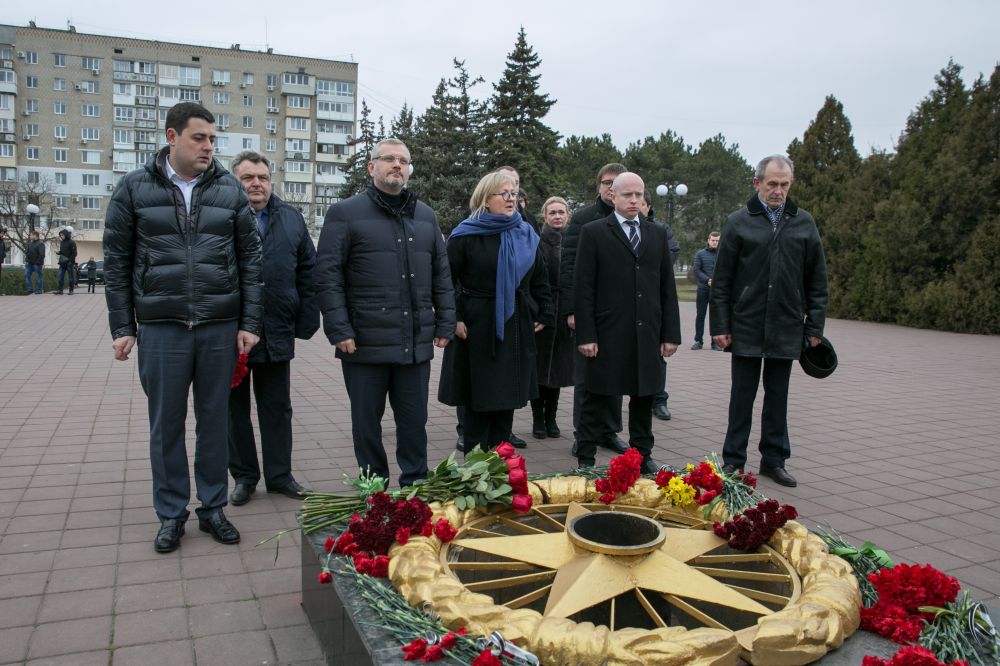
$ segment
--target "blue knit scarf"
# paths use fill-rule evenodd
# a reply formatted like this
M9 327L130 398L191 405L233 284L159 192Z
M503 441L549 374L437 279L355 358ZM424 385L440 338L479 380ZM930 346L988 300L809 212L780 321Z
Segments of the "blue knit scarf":
M513 315L515 304L515 292L518 285L534 264L539 237L529 224L523 221L519 212L515 211L512 216L494 214L483 211L466 219L454 228L449 239L470 235L500 235L500 247L497 260L496 279L495 320L496 336L503 342L505 324Z

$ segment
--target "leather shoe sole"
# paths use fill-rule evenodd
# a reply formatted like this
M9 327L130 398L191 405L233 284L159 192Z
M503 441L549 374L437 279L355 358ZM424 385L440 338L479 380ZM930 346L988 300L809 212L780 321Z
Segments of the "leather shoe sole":
M672 416L669 410L665 404L663 405L658 405L653 408L653 416L661 420L671 420Z
M296 481L292 481L284 486L272 488L268 488L267 492L281 494L292 499L296 499L301 500L304 496L305 493L312 492L309 490L302 486Z
M741 473L743 472L743 468L732 464L724 464L722 468L722 473L726 475L732 475L738 472Z
M179 547L180 539L185 534L184 523L176 519L164 520L154 540L154 548L157 553L167 553L172 552Z
M627 444L616 436L612 439L610 438L601 442L600 446L620 454L624 454L629 448Z
M759 470L759 476L767 477L773 480L780 485L788 487L797 487L797 480L783 468L777 467L767 467L761 466Z
M237 483L230 496L230 503L236 506L244 505L250 501L251 497L256 491L256 487L248 484L241 483Z
M210 534L215 541L223 544L230 545L239 543L241 538L239 532L231 522L220 512L207 518L199 518L199 529Z
M660 466L651 459L653 458L646 458L643 462L640 468L641 473L645 475L654 475L659 472Z
M527 442L513 434L512 433L509 439L509 443L518 449L527 447Z

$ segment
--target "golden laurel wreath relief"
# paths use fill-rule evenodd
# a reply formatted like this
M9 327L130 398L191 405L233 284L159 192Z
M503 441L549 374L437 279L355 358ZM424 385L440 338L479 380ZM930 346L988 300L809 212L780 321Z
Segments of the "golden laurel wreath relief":
M828 553L827 545L792 520L755 554L736 551L711 531L712 523L726 518L725 506L717 503L708 519L703 518L704 507L674 508L652 480L641 478L631 490L608 506L598 502L594 482L581 477L557 477L528 484L534 505L528 514L461 511L452 503L431 505L435 520L446 517L459 532L447 545L434 537L415 537L390 549L389 579L413 607L429 601L446 626L483 636L498 630L505 638L534 653L543 664L678 665L718 666L736 664L742 659L759 666L808 664L841 645L859 626L860 593L849 563Z

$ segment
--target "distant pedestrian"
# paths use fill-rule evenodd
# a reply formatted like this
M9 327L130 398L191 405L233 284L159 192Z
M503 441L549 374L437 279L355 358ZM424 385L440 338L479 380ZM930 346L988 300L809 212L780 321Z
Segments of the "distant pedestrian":
M29 242L25 254L25 268L26 294L39 294L43 293L43 276L42 269L45 259L46 250L45 245L40 239L38 231L32 231L29 235ZM33 285L33 274L35 277Z
M59 231L60 247L57 253L59 257L58 262L59 266L57 290L53 293L57 295L63 295L64 283L68 277L68 294L73 296L76 278L76 269L77 247L76 243L72 238L72 229L68 227Z
M6 246L6 229L0 227L0 271L2 271L2 266L6 258L7 249ZM2 273L0 273L0 277L2 277Z
M716 261L718 247L721 234L717 231L711 231L708 237L706 247L699 251L694 258L692 270L697 283L696 300L696 315L694 343L690 349L699 350L703 348L704 325L710 298L710 292ZM713 341L712 349L718 351L723 349Z
M96 287L97 267L95 259L92 255L85 266L87 273L87 278L88 286L87 293L96 293Z

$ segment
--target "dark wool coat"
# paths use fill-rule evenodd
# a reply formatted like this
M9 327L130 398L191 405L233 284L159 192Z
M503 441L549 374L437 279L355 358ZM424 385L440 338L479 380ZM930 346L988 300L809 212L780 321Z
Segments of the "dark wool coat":
M724 225L717 255L710 300L710 330L712 336L732 334L731 352L738 355L798 360L802 349L804 334L818 337L823 335L828 295L824 252L815 221L809 213L799 208L791 199L787 199L782 217L774 231L761 201L754 195L745 207L731 214Z
M522 279L516 291L514 314L505 324L503 342L497 338L495 330L495 295L497 259L500 245L500 235L470 235L449 239L448 254L455 286L457 318L469 328L467 340L456 338L446 347L439 387L439 401L452 406L465 405L477 411L500 411L523 407L529 400L538 396L537 385L535 321L551 327L554 319L547 277L541 251L537 249L535 264Z
M577 249L581 230L583 226L592 221L605 218L614 212L614 208L605 202L598 196L595 203L580 210L573 214L564 235L560 269L560 307L559 316L565 319L567 315L573 314L573 310L575 303L575 272Z
M536 335L538 380L539 385L555 388L572 386L574 382L575 334L568 326L565 317L556 317L555 325L546 327ZM566 228L559 230L543 224L541 231L539 248L544 260L555 313L560 312L560 260L562 245Z
M615 215L611 214L607 218L589 223L582 228L576 259L575 312L577 345L598 343L598 357L586 359L585 384L587 390L595 394L647 396L662 389L660 345L666 342L681 344L680 321L676 287L665 228L641 219L639 255L634 255L628 240Z
M314 287L315 249L302 214L273 194L267 204L268 222L262 239L263 253L263 320L261 342L253 348L249 356L249 362L282 362L294 358L295 338L308 339L318 330L320 321L319 308Z
M318 248L316 283L325 332L331 344L354 338L357 348L353 354L344 354L338 349L335 355L344 362L409 364L426 362L433 358L433 338L452 338L455 326L454 295L444 242L434 211L410 192L404 189L405 200L401 208L394 211L373 185L368 190L332 206L327 213Z
M215 160L193 189L190 215L187 211L181 190L166 178L164 161L170 149L166 146L143 167L126 175L114 191L106 216L104 238L106 295L112 338L136 335L136 322L178 322L192 327L203 323L239 320L239 329L259 335L261 314L261 244L243 185Z

